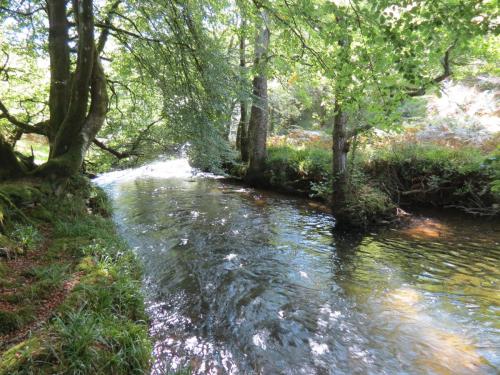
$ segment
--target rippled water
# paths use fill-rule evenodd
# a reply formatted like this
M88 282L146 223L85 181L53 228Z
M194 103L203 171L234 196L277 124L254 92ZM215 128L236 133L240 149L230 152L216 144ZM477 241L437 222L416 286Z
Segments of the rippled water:
M208 176L192 177L186 161L177 160L129 171L106 174L97 180L111 195L115 209L115 219L122 233L144 262L148 310L151 317L155 360L153 374L172 373L187 366L195 374L495 374L500 366L500 297L498 284L500 276L500 223L449 217L418 220L411 228L357 236L342 237L331 234L333 218L310 207L305 201L236 186Z

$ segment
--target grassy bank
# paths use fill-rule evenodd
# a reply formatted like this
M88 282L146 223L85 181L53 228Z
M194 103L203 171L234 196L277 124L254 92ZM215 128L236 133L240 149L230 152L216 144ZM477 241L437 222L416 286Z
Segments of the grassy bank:
M433 143L391 142L380 145L356 148L354 158L351 152L349 164L351 194L349 208L356 217L359 226L368 226L390 220L399 206L407 207L416 206L454 207L471 214L494 216L500 214L500 149L485 151L471 146L456 148ZM331 157L331 146L324 142L304 142L295 144L286 140L281 142L269 144L267 166L265 177L267 183L272 189L304 195L329 203L332 190ZM242 169L234 168L233 172L244 174Z
M61 188L31 181L20 181L0 184L0 374L53 374L57 373L88 374L94 373L117 374L138 374L147 373L151 360L151 343L148 336L148 328L140 286L141 269L133 253L118 236L108 214L107 202L102 191L91 186L87 181L78 179Z
M362 161L361 168L383 191L390 195L393 201L402 205L430 205L440 207L452 207L460 209L468 213L480 215L494 215L500 213L500 191L498 187L500 180L500 148L491 153L485 152L477 148L464 146L459 148L453 148L429 143L425 144L413 144L395 144L377 151L370 157L365 157Z

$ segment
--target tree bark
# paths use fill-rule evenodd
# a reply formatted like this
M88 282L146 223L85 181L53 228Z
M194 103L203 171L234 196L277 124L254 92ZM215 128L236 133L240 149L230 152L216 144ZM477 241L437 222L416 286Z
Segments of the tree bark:
M240 84L244 87L243 83L245 78L244 70L246 65L246 56L245 58L246 42L244 32L245 22L246 21L242 20L240 35L239 51L240 59ZM241 151L241 143L242 133L244 132L244 128L246 124L246 105L245 100L240 100L240 119L237 130L236 141L236 148Z
M262 180L262 175L264 171L267 152L266 144L267 138L268 116L267 79L266 64L267 66L267 53L269 46L270 36L270 32L266 24L266 15L262 12L262 25L257 34L255 49L255 60L254 65L258 71L253 80L253 94L254 100L251 109L251 115L248 129L249 151L249 165L247 170L246 179L250 184L259 184Z
M249 162L249 155L248 132L248 109L246 100L240 103L240 121L238 126L239 138L239 149L241 154L241 158L244 163Z
M55 137L67 113L69 101L70 67L70 53L68 43L69 39L66 0L47 0L49 19L49 31L48 46L50 61L50 75L51 73L49 100L50 116L50 123L47 135L52 149Z
M0 178L7 178L10 173L12 177L30 174L42 176L68 177L79 172L83 162L85 154L104 122L108 106L108 99L105 76L97 49L102 50L107 38L107 33L101 34L97 48L94 36L93 0L73 0L73 14L75 22L78 47L75 72L70 73L71 62L69 52L69 27L67 7L67 0L47 0L49 32L48 48L50 60L50 72L51 76L49 98L50 119L33 125L22 122L9 113L4 104L0 101L0 118L5 118L22 133L35 133L47 136L50 144L49 161L33 170L35 166L17 158L11 147L4 139L0 139ZM110 25L112 13L118 6L121 0L115 0L105 21L106 25Z
M348 204L348 188L349 178L347 166L347 156L349 149L348 145L347 116L343 110L337 96L335 103L335 112L333 128L333 144L332 148L333 154L333 160L332 167L333 175L332 212L336 220L336 226L343 226L348 220L345 214L345 210Z
M92 0L80 0L75 2L78 33L78 50L76 66L69 95L69 102L67 111L56 133L48 162L37 169L34 173L41 176L54 175L60 177L68 177L78 172L83 162L86 151L104 122L108 104L108 97L106 89L106 80L95 45L94 36L94 21ZM88 103L90 98L90 108Z
M240 152L242 161L246 163L249 159L248 134L248 100L244 97L240 102L240 120L238 125L236 141L236 147ZM240 78L242 85L242 92L246 87L246 77L245 73L246 65L246 20L243 18L241 23L239 51L240 55Z
M56 135L52 157L58 157L68 152L80 133L86 116L88 107L89 89L94 63L95 46L94 45L94 25L92 5L92 0L79 0L77 6L78 24L78 51L76 67L71 88L69 106L67 113Z

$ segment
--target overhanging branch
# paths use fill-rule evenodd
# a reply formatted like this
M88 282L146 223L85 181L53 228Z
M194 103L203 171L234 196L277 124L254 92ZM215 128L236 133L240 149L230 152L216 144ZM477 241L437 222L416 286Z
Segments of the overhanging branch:
M138 153L136 152L121 152L112 148L108 146L102 142L94 138L93 142L96 146L105 151L111 154L120 160L128 157L138 155Z

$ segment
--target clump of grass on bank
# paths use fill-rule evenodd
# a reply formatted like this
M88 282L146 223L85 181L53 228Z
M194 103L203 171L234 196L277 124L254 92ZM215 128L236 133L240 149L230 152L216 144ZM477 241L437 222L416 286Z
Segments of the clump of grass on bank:
M80 179L70 184L56 196L52 191L52 187L32 182L17 182L18 188L36 189L39 193L34 201L22 203L10 208L3 204L2 235L27 250L24 254L17 254L13 260L6 257L0 258L0 293L0 334L5 340L0 346L0 374L106 373L113 374L142 374L148 372L151 359L151 345L140 285L141 269L133 253L117 235L106 209L106 201L102 192ZM31 336L21 335L22 329L33 329ZM17 268L4 272L14 260ZM39 327L40 320L47 321Z

